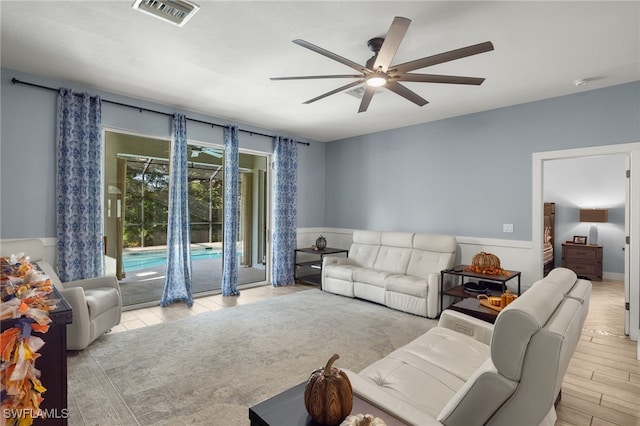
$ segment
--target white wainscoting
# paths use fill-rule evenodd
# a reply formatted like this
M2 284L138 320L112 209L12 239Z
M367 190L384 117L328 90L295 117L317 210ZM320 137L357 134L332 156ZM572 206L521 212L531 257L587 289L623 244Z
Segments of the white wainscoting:
M57 263L57 238L49 237L51 238L16 238L6 239L0 240L0 247L4 242L15 241L28 240L37 239L41 241L43 245L45 258L46 261L55 268L55 266ZM29 255L29 252L24 254Z
M466 237L462 236L456 236L458 247L455 264L469 264L474 255L483 251L493 253L500 258L502 268L521 271L521 279L522 291L542 277L542 271L535 271L532 259L532 245L531 241L504 240ZM310 247L321 234L327 239L327 247L349 249L352 242L353 229L331 228L299 228L297 234L298 248ZM517 282L513 280L508 283L510 288L517 290Z

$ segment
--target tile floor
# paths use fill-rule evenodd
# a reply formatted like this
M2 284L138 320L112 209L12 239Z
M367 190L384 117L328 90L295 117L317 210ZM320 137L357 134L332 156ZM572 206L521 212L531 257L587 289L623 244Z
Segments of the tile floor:
M129 310L122 313L121 324L112 329L112 333L125 331L173 320L201 313L253 302L318 287L299 283L293 286L273 287L269 285L240 289L240 297L224 297L220 294L195 298L193 307L189 309L185 303L176 303L164 308L158 306Z
M558 419L555 426L640 426L640 362L636 358L636 343L624 336L623 328L624 310L624 283L617 281L594 282L589 314L578 346L571 361L563 383L562 399L557 407ZM226 308L317 287L311 285L297 284L293 286L280 287L262 286L242 290L239 297L208 296L195 299L194 305L190 310L183 302L164 308L157 306L123 312L121 324L111 332L119 332L177 319L207 311Z

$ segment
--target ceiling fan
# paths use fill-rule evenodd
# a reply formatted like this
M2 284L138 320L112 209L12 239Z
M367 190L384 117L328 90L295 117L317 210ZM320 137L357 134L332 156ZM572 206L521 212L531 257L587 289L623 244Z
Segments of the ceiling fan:
M362 98L358 112L366 111L378 87L383 87L403 97L419 106L426 105L428 101L398 82L418 82L456 84L481 85L485 78L427 74L415 74L411 71L493 50L495 46L490 42L485 42L407 62L400 64L390 65L403 39L412 20L401 17L395 17L385 38L374 38L369 40L367 44L369 49L375 53L364 66L301 39L292 40L294 43L355 69L359 74L343 75L325 75L286 77L275 77L270 80L293 80L316 79L357 78L357 80L304 102L308 104L359 85L365 83L366 89Z

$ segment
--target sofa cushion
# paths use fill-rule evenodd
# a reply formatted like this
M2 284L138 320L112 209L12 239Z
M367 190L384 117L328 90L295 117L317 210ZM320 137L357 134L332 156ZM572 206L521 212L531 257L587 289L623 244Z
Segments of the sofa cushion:
M377 231L359 230L354 231L352 239L353 243L359 244L370 245L374 245L379 246L381 243L381 232Z
M426 279L415 276L405 275L389 275L385 280L385 286L387 291L401 293L416 297L425 298L426 300L428 289L428 284Z
M412 248L413 246L414 233L402 232L383 232L381 236L381 241L380 245L392 247L408 248Z
M441 235L437 235L415 234L413 242L413 249L406 273L409 275L414 275L426 279L429 273L439 272L444 269L450 268L453 264L456 250L456 241L454 237Z
M381 246L378 253L376 260L373 266L374 269L396 274L404 274L407 272L407 268L412 250L411 248L405 248L385 246Z
M414 234L402 232L383 232L381 240L381 246L375 261L373 268L379 270L397 274L405 274L411 254Z
M574 271L564 268L554 268L542 281L553 283L560 288L562 292L566 294L569 293L574 286L577 280L577 276Z
M85 297L89 312L90 318L94 318L114 307L119 305L119 295L117 289L110 287L100 287L98 288L84 289Z
M331 265L326 265L323 269L323 273L325 277L334 278L347 281L353 281L353 271L359 269L363 269L359 266L347 264L333 264Z
M364 283L373 286L378 287L385 288L385 280L389 274L385 272L379 270L362 268L354 269L353 278L353 282Z
M415 234L413 241L413 248L427 251L445 253L455 253L457 243L455 237L446 235L424 234Z
M447 329L433 328L409 344L396 350L381 360L375 362L361 371L359 375L367 378L393 395L407 402L435 418L463 384L489 357L489 347L464 335Z

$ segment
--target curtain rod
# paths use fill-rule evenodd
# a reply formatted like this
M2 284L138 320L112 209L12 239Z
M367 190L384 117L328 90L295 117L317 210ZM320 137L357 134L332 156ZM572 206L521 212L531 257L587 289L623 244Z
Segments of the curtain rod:
M139 110L140 112L144 111L158 114L172 117L173 114L151 109L105 99L101 99L101 101L107 103ZM14 77L10 80L14 84L19 84L57 92L59 89L38 84L22 81ZM227 127L224 125L186 117L187 120L203 124L210 125L213 127ZM277 136L241 129L237 129L241 132L247 133L251 135L256 135L270 138L274 138ZM296 141L299 144L310 146L309 142Z

